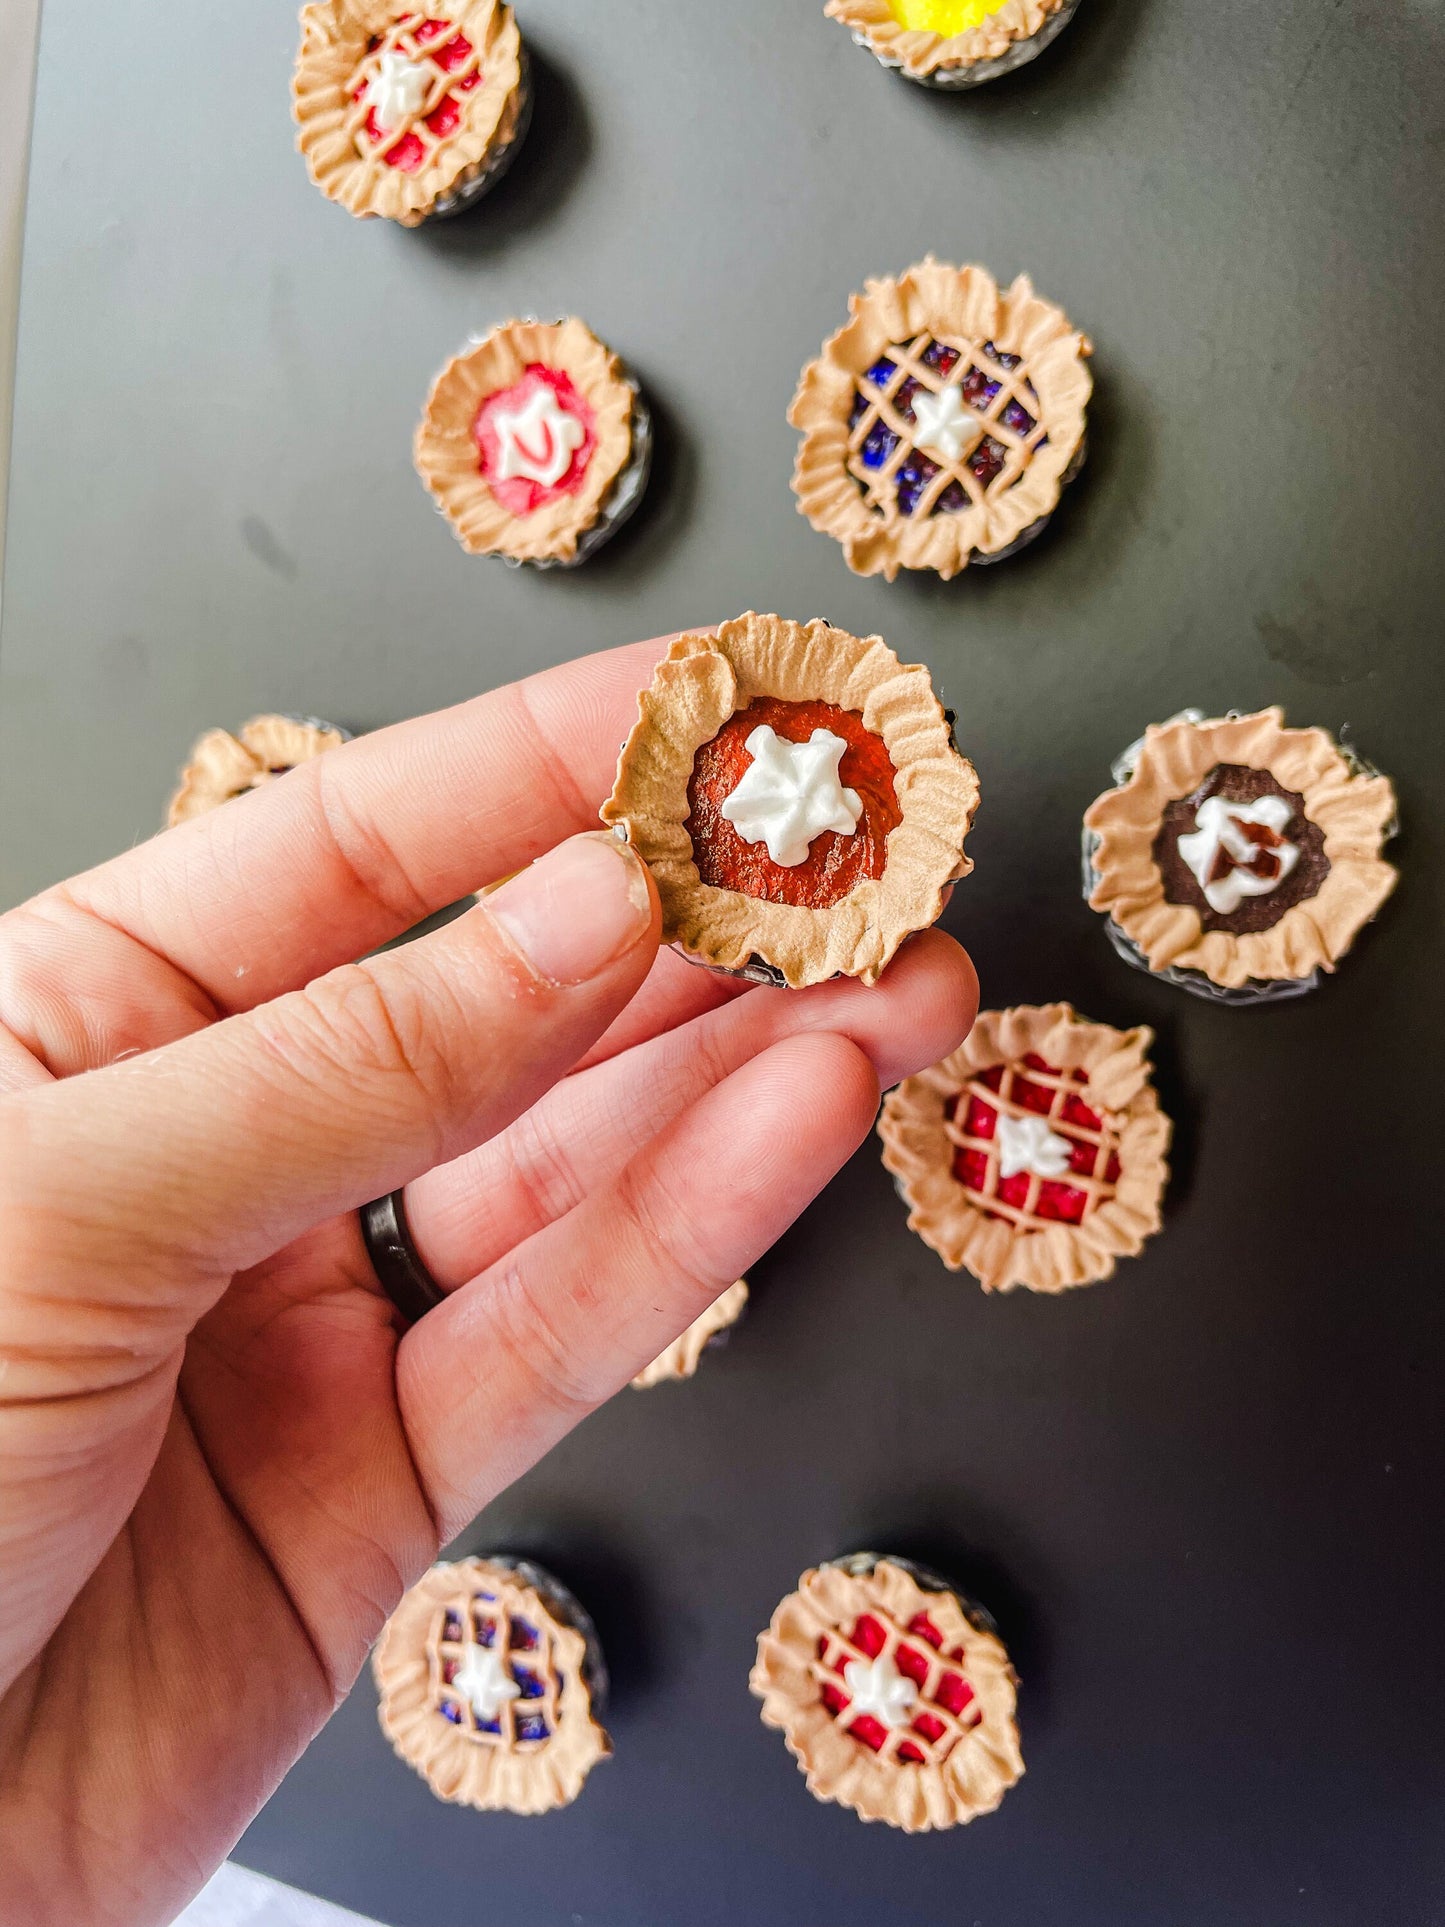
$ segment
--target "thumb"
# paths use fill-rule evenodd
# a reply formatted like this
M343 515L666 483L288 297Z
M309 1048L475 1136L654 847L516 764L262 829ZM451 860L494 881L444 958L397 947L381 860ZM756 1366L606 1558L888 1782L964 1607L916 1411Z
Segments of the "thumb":
M257 1262L327 1216L358 1206L473 1146L508 1124L574 1064L634 995L656 954L660 917L652 879L634 852L604 833L570 839L440 931L394 951L334 971L295 993L128 1062L0 1100L0 1194L12 1276L59 1284L69 1270L92 1306L98 1273L140 1296L153 1315L185 1285L187 1326L206 1306L193 1304L198 1273L213 1280Z

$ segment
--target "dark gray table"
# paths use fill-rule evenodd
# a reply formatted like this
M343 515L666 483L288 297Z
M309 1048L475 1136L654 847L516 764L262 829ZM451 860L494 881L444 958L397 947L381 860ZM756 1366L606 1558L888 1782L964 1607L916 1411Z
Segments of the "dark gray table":
M975 874L949 911L995 1003L1067 996L1101 1019L1152 1022L1180 1142L1166 1235L1109 1284L1059 1300L985 1298L912 1239L872 1148L757 1269L753 1316L691 1388L622 1395L478 1522L465 1544L519 1546L551 1562L592 1604L614 1665L616 1755L566 1815L532 1822L446 1810L388 1753L364 1682L244 1839L242 1859L407 1927L955 1922L993 1927L1426 1927L1445 1920L1440 1186L1445 1144L1439 1016L1442 554L1442 15L1432 0L1089 0L1051 55L974 99L937 99L886 76L808 1L527 0L540 80L538 123L513 179L466 222L418 234L351 220L312 191L290 143L291 0L135 9L49 0L43 34L25 272L0 702L0 901L147 835L192 736L272 706L368 726L600 645L761 606L881 632L936 671L985 786ZM1052 531L1027 557L952 584L859 582L792 511L786 405L797 369L841 319L849 289L928 251L1032 275L1098 342L1093 460ZM1337 980L1299 1006L1246 1014L1208 1008L1125 970L1076 894L1076 821L1124 741L1188 701L1213 710L1282 700L1295 721L1343 725L1401 784L1403 889ZM815 1804L745 1691L754 1634L806 1563L868 1542L952 1568L996 1611L1019 1664L1028 1777L994 1817L953 1836L910 1840ZM577 575L518 574L463 556L410 471L409 438L433 369L470 333L514 312L578 310L642 370L662 421L657 483L636 527Z

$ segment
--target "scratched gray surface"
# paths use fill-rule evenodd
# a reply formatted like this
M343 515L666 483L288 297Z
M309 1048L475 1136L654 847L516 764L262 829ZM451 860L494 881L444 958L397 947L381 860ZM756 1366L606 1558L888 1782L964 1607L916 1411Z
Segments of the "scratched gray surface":
M220 10L155 0L142 36L130 10L50 0L43 36L23 305L0 706L0 902L146 835L196 732L274 706L368 726L603 644L760 606L881 631L938 674L985 785L975 873L950 910L995 1003L1065 995L1103 1019L1152 1021L1181 1144L1166 1236L1108 1285L1061 1301L984 1299L914 1242L871 1150L759 1267L751 1319L689 1389L620 1397L490 1511L466 1544L510 1543L548 1559L592 1605L614 1661L616 1755L566 1815L536 1823L449 1812L387 1754L364 1683L248 1833L242 1859L404 1927L955 1921L990 1927L1432 1927L1445 1919L1438 1099L1441 621L1442 12L1434 0L1093 0L1037 66L968 100L937 100L882 74L813 3L529 0L522 21L540 56L539 122L512 179L471 218L429 234L355 224L309 189L288 129L291 0ZM791 510L786 404L797 368L841 319L848 290L929 250L1031 273L1098 341L1092 461L1052 531L1027 557L949 585L860 583ZM1352 734L1401 783L1405 886L1338 980L1297 1007L1243 1014L1206 1008L1124 970L1075 894L1077 820L1119 746L1167 712L1269 702ZM1028 1776L996 1816L955 1836L910 1841L815 1804L744 1691L753 1634L805 1563L868 1541L954 1568L994 1607L1018 1656ZM579 310L643 372L662 424L657 485L633 529L578 575L515 574L461 554L409 470L409 436L433 370L468 333L512 312Z

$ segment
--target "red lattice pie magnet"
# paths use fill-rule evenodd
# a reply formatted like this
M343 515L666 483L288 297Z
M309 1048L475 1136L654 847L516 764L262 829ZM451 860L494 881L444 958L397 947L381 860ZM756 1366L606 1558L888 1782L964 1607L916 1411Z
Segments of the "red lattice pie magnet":
M1154 1033L1143 1027L1124 1032L1079 1018L1067 1004L981 1013L969 1038L955 1053L886 1095L879 1124L884 1160L909 1208L908 1224L954 1269L967 1268L988 1291L1025 1288L1053 1292L1107 1278L1121 1256L1136 1255L1159 1227L1171 1128L1153 1089L1147 1052Z
M850 301L851 318L803 371L788 417L803 434L792 480L800 511L819 530L838 539L854 572L894 579L900 568L935 571L947 580L968 566L1010 556L1040 534L1083 461L1091 345L1058 307L1036 295L1026 275L1005 291L980 267L951 268L930 258L895 280L874 280Z
M292 86L298 143L312 178L325 194L359 217L381 216L410 227L432 217L457 213L491 187L513 160L530 120L531 96L526 57L511 8L497 0L458 0L436 15L400 9L390 0L311 0L301 11L302 37Z
M298 765L348 740L350 733L320 721L272 714L252 718L236 735L219 728L208 732L196 743L167 809L167 823L174 825L204 813L233 798L257 788Z
M1228 1004L1256 1003L1303 995L1334 967L1394 889L1398 874L1381 853L1397 827L1395 793L1388 779L1321 729L1286 729L1282 709L1210 719L1193 709L1151 728L1113 766L1116 785L1092 804L1084 817L1085 895L1108 918L1107 933L1122 958L1186 990Z
M994 1810L1024 1771L1016 1722L1016 1679L993 1621L936 1575L901 1558L859 1553L807 1572L779 1606L759 1642L750 1684L765 1724L780 1729L814 1796L911 1832L952 1827Z
M974 769L958 752L926 667L902 664L880 637L860 639L820 621L802 624L749 613L709 633L679 637L639 698L639 718L624 747L602 820L623 832L650 866L662 901L665 939L708 966L795 988L845 973L873 984L907 935L937 920L948 885L973 867L963 848L979 795Z
M909 80L949 91L968 88L1001 77L1032 60L1055 39L1075 13L1080 0L827 0L826 14L852 28L855 41Z
M609 1739L596 1717L606 1696L606 1673L593 1624L569 1591L549 1574L527 1561L497 1556L437 1564L405 1595L384 1629L372 1659L381 1724L398 1755L423 1775L439 1798L477 1808L533 1815L576 1799L591 1768L612 1751Z
M679 1337L630 1382L635 1389L647 1389L670 1380L685 1380L695 1375L704 1352L722 1344L745 1309L749 1295L746 1280L739 1280L722 1293Z
M651 418L639 384L621 360L576 317L549 324L526 320L504 322L449 362L434 382L414 444L417 470L466 550L542 567L575 565L596 550L631 515L645 488L651 457Z

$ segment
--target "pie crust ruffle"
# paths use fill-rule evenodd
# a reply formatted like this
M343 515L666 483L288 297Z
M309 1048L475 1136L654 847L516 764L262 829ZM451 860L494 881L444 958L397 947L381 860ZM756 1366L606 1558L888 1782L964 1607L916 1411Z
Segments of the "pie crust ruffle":
M792 483L800 511L815 528L838 539L854 572L894 580L900 568L934 570L946 580L961 572L974 554L999 555L1054 509L1085 437L1085 413L1093 383L1085 362L1093 347L1059 307L1037 295L1025 274L1004 291L982 266L950 267L929 257L897 279L870 279L863 293L850 296L850 318L803 371L787 417L802 433ZM1015 484L955 512L906 517L896 506L872 507L848 467L853 403L858 381L892 347L909 343L925 332L964 355L986 342L1019 357L1037 398L1028 407L1048 438L1034 449Z
M954 1270L968 1268L987 1292L1019 1287L1052 1293L1110 1277L1119 1257L1137 1255L1160 1226L1171 1129L1150 1080L1148 1050L1154 1035L1146 1026L1125 1032L1080 1018L1067 1003L983 1012L962 1047L886 1095L878 1125L885 1163L909 1208L908 1225ZM1032 1053L1057 1070L1081 1069L1089 1075L1080 1096L1114 1131L1120 1171L1112 1195L1098 1203L1078 1225L1054 1219L1025 1230L976 1206L954 1171L955 1146L947 1131L947 1106L972 1078L999 1064L1017 1062Z
M745 1307L749 1294L746 1280L739 1280L727 1289L655 1359L630 1381L634 1389L647 1389L669 1380L685 1380L695 1375L704 1352L716 1337L735 1323Z
M631 454L634 392L624 375L621 360L575 316L557 322L513 321L502 324L447 363L434 381L415 440L415 465L467 552L503 554L517 561L573 560L581 536L596 522L605 499ZM479 410L487 398L520 382L529 365L538 363L566 373L593 410L595 445L578 488L542 505L525 517L514 516L494 495L483 474L474 429Z
M796 988L846 974L874 984L906 935L932 925L942 910L946 887L973 868L963 848L980 793L973 766L953 747L950 726L924 666L903 664L880 637L861 639L816 620L804 626L775 616L749 613L708 634L685 634L675 641L639 700L639 717L622 750L612 793L600 812L604 823L622 828L655 877L663 910L664 937L709 966L737 972L759 958ZM689 787L697 751L758 695L798 701L825 700L861 714L865 727L882 739L892 761L901 820L889 835L883 876L861 881L837 903L823 910L773 903L701 882L688 833Z
M1015 1716L1017 1681L998 1635L972 1622L954 1593L925 1590L905 1568L883 1558L864 1576L830 1564L804 1573L796 1590L781 1601L760 1640L749 1686L762 1703L762 1722L781 1731L815 1798L849 1807L866 1820L880 1820L910 1832L952 1827L994 1810L1024 1771ZM901 1630L923 1612L942 1635L942 1651L963 1650L958 1667L969 1683L983 1719L960 1737L940 1764L885 1759L851 1736L822 1700L817 1669L820 1636L869 1614L884 1613Z
M384 1628L371 1660L380 1697L379 1720L397 1755L421 1773L441 1799L483 1810L535 1815L575 1800L593 1766L611 1753L610 1738L594 1718L583 1668L587 1647L582 1632L561 1622L540 1595L505 1566L477 1558L435 1564L403 1598ZM479 1588L494 1594L504 1611L516 1614L547 1633L551 1671L561 1676L557 1723L547 1742L520 1753L480 1743L439 1715L438 1703L443 1693L437 1654L446 1612L466 1615Z
M299 147L312 178L321 191L359 217L381 216L411 227L419 224L441 198L467 183L514 134L520 113L523 66L522 42L512 10L500 0L448 0L447 17L480 53L481 84L465 96L461 122L414 175L384 162L385 142L364 150L357 142L367 103L351 99L351 90L373 34L385 33L396 17L395 0L310 0L301 10L302 37L292 84Z
M1129 781L1102 794L1085 813L1084 826L1097 840L1090 857L1097 880L1088 902L1107 915L1156 972L1170 967L1201 972L1220 988L1240 988L1250 981L1302 980L1317 970L1331 971L1392 891L1398 872L1380 855L1396 815L1395 793L1388 777L1358 773L1325 730L1285 728L1282 708L1274 707L1253 714L1195 723L1183 718L1148 728ZM1330 870L1315 895L1292 907L1270 929L1257 933L1204 932L1196 908L1168 901L1153 850L1166 804L1191 795L1219 764L1241 765L1268 771L1281 786L1302 796L1306 815L1321 829Z
M289 769L347 741L345 733L327 725L279 715L263 715L250 720L236 734L220 729L210 730L197 741L166 812L170 827L200 815L272 779L272 772L279 767Z
M1015 43L1034 37L1064 0L1004 0L986 20L960 34L946 36L931 31L906 28L898 22L886 0L827 0L826 15L846 25L860 35L877 56L900 65L913 78L924 78L944 67L967 65L1000 57Z

